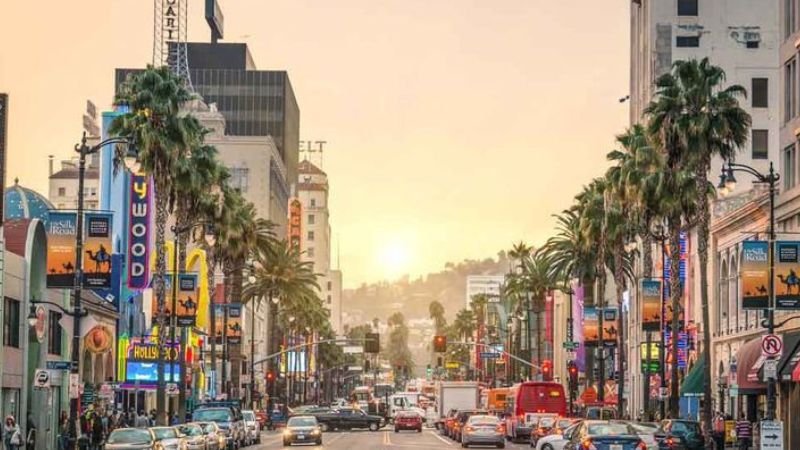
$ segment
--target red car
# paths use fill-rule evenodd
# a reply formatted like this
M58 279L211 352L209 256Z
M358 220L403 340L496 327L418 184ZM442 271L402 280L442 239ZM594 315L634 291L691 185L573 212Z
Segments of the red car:
M269 418L268 414L263 410L257 410L255 413L257 422L259 423L260 429L265 430L267 429Z
M411 411L402 411L397 413L394 422L394 430L396 433L402 430L415 430L420 434L422 431L422 417L418 413Z

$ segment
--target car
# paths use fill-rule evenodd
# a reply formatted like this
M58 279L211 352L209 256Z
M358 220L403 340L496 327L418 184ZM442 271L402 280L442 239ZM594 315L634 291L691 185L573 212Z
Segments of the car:
M246 439L247 445L260 444L261 442L261 428L258 422L255 412L251 410L243 410L242 414L244 421L246 433Z
M583 450L595 448L606 450L644 450L646 445L631 426L625 422L596 420L585 420L569 435L570 439L563 448L565 450Z
M346 430L360 428L367 428L371 431L377 431L385 425L384 417L366 414L363 410L351 408L343 408L327 413L323 413L314 415L323 431L335 430L340 429Z
M196 424L187 423L187 424L178 425L176 428L178 429L179 435L183 440L185 444L185 450L207 450L206 436L202 428Z
M562 450L570 440L572 433L577 429L580 424L579 420L571 425L563 429L561 433L554 433L537 440L535 446L536 450Z
M460 432L461 447L466 448L472 445L493 445L499 448L505 448L505 430L501 423L500 419L496 416L484 414L475 414L468 418Z
M269 420L269 416L265 410L256 410L255 414L256 416L257 421L259 424L260 429L263 430L267 429Z
M612 420L617 418L617 412L615 408L595 406L590 406L586 408L585 415L586 420Z
M452 408L443 418L440 425L439 425L441 433L442 434L450 438L450 435L455 417L458 411Z
M244 445L246 435L244 427L244 422L239 409L235 407L222 405L216 406L203 405L194 411L192 415L192 420L200 422L215 422L219 428L221 433L226 437L226 450L233 450Z
M177 428L169 426L165 426L161 427L151 427L150 429L155 436L159 449L168 450L184 450L184 443Z
M104 448L108 450L155 450L156 446L156 438L154 434L150 429L142 428L119 428L112 431L107 437Z
M190 424L194 424L200 426L203 431L205 437L207 450L224 450L227 444L227 440L216 423L214 422L190 422Z
M532 429L530 435L530 443L532 447L535 447L536 441L541 438L550 434L553 429L556 425L558 417L554 416L543 416L545 417L540 417L534 422L532 422Z
M396 416L394 422L394 430L396 433L402 430L414 430L418 432L422 432L423 421L421 416L416 411L399 411Z
M455 418L453 426L453 434L452 438L457 442L461 442L462 430L469 418L474 415L489 415L488 411L484 410L459 410Z
M668 419L661 422L659 428L654 435L655 439L659 442L660 448L669 450L676 449L696 450L705 448L705 439L700 427L700 423L696 421L677 419Z
M312 443L318 445L322 445L322 431L316 417L308 415L306 416L295 416L290 418L287 422L286 426L283 431L282 440L284 446L290 446L295 443Z
M644 442L646 446L646 450L659 450L659 442L656 440L655 435L658 430L658 425L649 423L629 422L630 425L635 429L637 433Z

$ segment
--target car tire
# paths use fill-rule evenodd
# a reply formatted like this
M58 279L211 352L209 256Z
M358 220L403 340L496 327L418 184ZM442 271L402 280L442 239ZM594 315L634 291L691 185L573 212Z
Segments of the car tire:
M464 448L468 448L469 446L469 444L465 443L461 443L461 447Z
M292 446L291 445L288 441L284 440L283 441L283 445L284 447L288 446Z
M542 450L554 450L552 446L549 444L545 444L542 446Z
M419 427L417 430L418 433L421 433L422 431L422 427Z
M379 424L373 422L369 424L369 430L375 432L373 431L378 431L379 428Z
M316 441L316 445L322 445L322 440L320 437L320 439Z

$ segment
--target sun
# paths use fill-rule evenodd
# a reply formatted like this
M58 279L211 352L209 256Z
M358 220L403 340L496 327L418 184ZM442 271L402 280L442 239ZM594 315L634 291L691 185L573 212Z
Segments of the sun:
M384 276L392 278L398 277L408 273L412 257L409 245L398 240L385 242L378 251L378 262L383 270Z

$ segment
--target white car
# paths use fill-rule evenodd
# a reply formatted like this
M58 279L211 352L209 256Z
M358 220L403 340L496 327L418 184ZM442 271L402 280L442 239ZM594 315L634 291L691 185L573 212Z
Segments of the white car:
M246 441L247 445L260 444L261 442L261 433L260 426L255 415L255 412L251 410L243 410L242 415L244 420L246 433Z
M562 450L569 441L569 437L571 436L572 432L576 430L580 423L578 422L565 429L564 430L563 434L553 434L545 436L539 439L536 444L536 450Z

